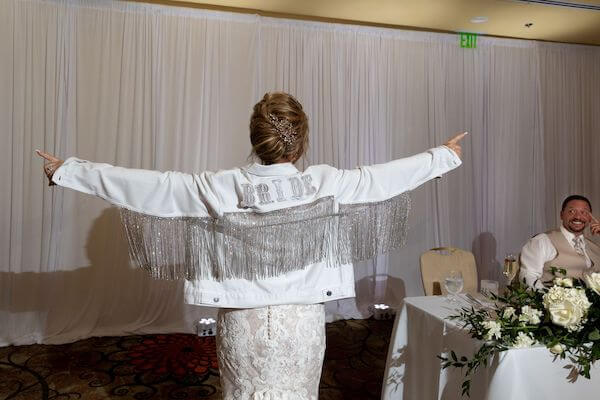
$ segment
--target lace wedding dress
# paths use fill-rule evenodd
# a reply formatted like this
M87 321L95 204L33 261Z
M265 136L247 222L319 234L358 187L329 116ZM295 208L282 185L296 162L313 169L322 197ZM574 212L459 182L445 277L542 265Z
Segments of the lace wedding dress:
M252 309L220 310L218 320L217 350L224 400L317 400L325 346L325 324L324 307L321 303L312 305L281 305Z

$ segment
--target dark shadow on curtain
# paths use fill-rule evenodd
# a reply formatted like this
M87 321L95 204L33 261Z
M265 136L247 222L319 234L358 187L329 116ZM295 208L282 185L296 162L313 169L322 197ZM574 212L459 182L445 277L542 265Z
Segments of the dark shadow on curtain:
M158 319L173 321L184 320L183 283L178 281L157 281L152 279L143 271L130 264L127 245L117 208L108 208L94 221L86 241L86 252L90 264L68 271L62 271L35 273L29 272L22 273L0 272L0 311L6 311L11 314L30 313L30 327L38 333L24 332L24 336L32 334L32 341L38 342L72 330L80 337L87 337L97 331L118 331L151 324ZM162 304L154 296L164 299L164 309L148 310L149 303ZM99 304L95 297L106 296L107 291L116 295L108 298ZM7 334L0 329L0 336ZM171 306L175 303L182 306Z
M493 234L489 232L482 232L472 241L472 251L476 260L478 272L478 278L481 279L495 280L499 282L503 282L501 264L498 260L497 249L497 243Z

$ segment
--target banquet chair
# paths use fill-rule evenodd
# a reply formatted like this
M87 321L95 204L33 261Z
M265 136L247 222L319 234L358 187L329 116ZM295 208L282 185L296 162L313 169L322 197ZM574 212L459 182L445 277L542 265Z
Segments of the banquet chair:
M426 296L435 295L447 294L443 284L445 278L451 270L462 272L464 283L463 292L472 293L477 293L478 278L475 258L471 252L457 248L451 247L434 248L422 254L420 258L421 276Z

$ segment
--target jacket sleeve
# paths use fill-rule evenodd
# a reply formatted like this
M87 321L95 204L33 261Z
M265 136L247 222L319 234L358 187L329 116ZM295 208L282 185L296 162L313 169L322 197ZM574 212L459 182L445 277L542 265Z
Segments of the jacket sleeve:
M404 158L381 164L360 167L352 170L338 170L336 182L338 201L343 204L380 201L388 199L415 188L433 178L441 175L461 165L461 160L453 151L443 145L410 157Z
M95 163L72 157L66 160L56 171L51 179L58 185L102 198L117 206L146 214L165 217L188 216L203 217L209 215L209 203L216 200L210 192L206 174L196 175L177 172L162 172L149 170L124 168L102 163Z

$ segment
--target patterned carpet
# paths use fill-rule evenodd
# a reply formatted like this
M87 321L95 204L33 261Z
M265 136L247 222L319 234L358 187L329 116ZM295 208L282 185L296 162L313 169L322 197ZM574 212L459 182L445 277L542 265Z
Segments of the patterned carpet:
M112 398L125 399L221 399L214 337L201 337L185 334L91 338L66 345L45 345L15 346L0 348L0 399L32 400L37 399L74 399L91 400ZM327 347L320 391L320 400L358 400L379 399L392 321L371 320L359 320L339 321L327 325Z

